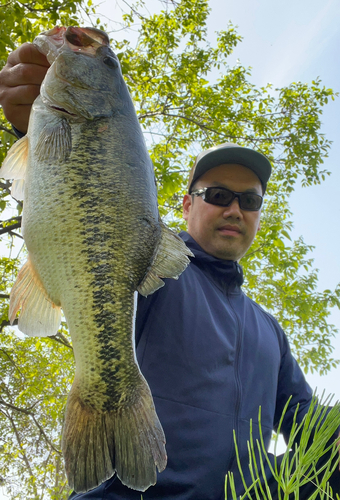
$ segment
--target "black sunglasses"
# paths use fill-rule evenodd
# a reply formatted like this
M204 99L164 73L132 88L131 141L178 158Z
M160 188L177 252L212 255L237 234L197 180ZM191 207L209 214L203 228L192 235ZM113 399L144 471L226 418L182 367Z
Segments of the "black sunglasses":
M202 196L202 199L207 203L214 205L227 207L231 205L234 199L237 197L240 209L247 211L259 211L262 205L263 201L263 197L255 193L249 192L234 192L226 188L220 187L207 187L194 190L189 194L195 196Z

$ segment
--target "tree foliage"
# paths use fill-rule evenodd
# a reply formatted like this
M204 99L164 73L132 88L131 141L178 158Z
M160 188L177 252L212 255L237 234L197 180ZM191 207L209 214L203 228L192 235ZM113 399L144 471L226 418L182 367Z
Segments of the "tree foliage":
M328 173L322 166L331 145L321 132L322 107L336 96L317 79L309 84L295 82L287 87L275 89L270 85L258 88L251 82L251 71L240 64L231 67L227 60L241 38L232 24L217 34L214 43L209 42L207 32L208 0L182 0L177 3L164 4L157 14L144 14L143 4L129 10L124 16L127 40L112 42L136 106L154 164L158 185L161 214L169 224L178 229L185 227L180 215L182 197L194 156L202 149L227 141L249 146L267 154L275 168L267 192L261 229L254 244L242 261L246 278L245 288L248 294L276 316L288 334L295 354L304 370L316 370L323 374L338 362L332 358L332 338L337 330L329 322L330 307L339 307L340 289L319 291L317 274L310 253L313 248L305 244L302 238L292 242L290 235L292 224L288 197L298 182L306 186L320 183ZM20 231L22 205L14 203L9 196L10 182L1 181L0 186L1 235L2 241L0 264L2 278L0 293L0 374L1 479L14 499L65 499L68 491L60 462L60 434L63 406L73 375L72 353L65 325L54 339L26 339L8 327L8 300L9 292L24 256ZM9 51L25 41L32 41L37 34L58 24L84 24L83 15L93 15L93 25L100 26L90 0L86 4L81 0L46 0L26 2L0 0L0 68L4 65ZM0 163L15 138L10 126L1 114L0 119ZM137 22L139 26L137 43L129 41L129 31Z

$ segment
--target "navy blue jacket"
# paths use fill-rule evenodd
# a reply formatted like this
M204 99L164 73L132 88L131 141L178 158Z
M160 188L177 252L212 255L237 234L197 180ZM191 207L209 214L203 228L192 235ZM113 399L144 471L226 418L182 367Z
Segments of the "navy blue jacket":
M269 446L272 430L276 428L287 400L292 397L282 428L283 434L288 436L297 404L299 403L298 421L307 412L313 394L291 353L286 336L274 318L246 296L241 289L243 279L241 266L235 262L221 260L205 253L187 233L181 233L182 237L196 257L178 280L166 280L165 286L147 298L139 297L136 330L137 356L141 369L151 388L157 412L167 439L168 466L158 477L157 484L143 493L143 500L159 499L166 500L224 500L224 484L227 471L234 472L238 495L243 493L243 489L236 462L233 435L234 429L247 483L252 484L249 475L247 441L250 435L250 419L253 423L253 439L258 438L258 412L261 405L261 424L265 442ZM72 499L113 500L140 500L141 494L122 485L118 479L113 478L87 494L72 496Z

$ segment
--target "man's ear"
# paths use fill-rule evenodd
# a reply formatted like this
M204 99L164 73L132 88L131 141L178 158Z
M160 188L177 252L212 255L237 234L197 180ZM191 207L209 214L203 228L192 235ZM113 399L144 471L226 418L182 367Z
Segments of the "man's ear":
M257 233L261 228L261 224L260 221L257 229Z
M186 194L183 199L183 218L186 220L188 220L189 215L192 203L192 196L188 194Z

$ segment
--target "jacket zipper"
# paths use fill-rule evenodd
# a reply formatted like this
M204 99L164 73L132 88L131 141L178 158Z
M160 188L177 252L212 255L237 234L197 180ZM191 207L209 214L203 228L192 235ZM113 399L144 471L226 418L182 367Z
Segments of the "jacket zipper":
M239 433L239 427L238 423L239 419L239 413L241 404L242 388L239 373L239 361L242 344L242 340L243 334L242 324L239 317L234 308L230 299L229 293L227 290L227 297L228 301L236 319L237 325L237 336L235 356L235 370L236 392L236 397L234 419L234 426L235 433L236 443L238 443ZM231 469L234 463L236 458L236 454L234 454L228 468ZM240 273L239 264L235 263L238 273ZM229 286L232 284L231 282Z

